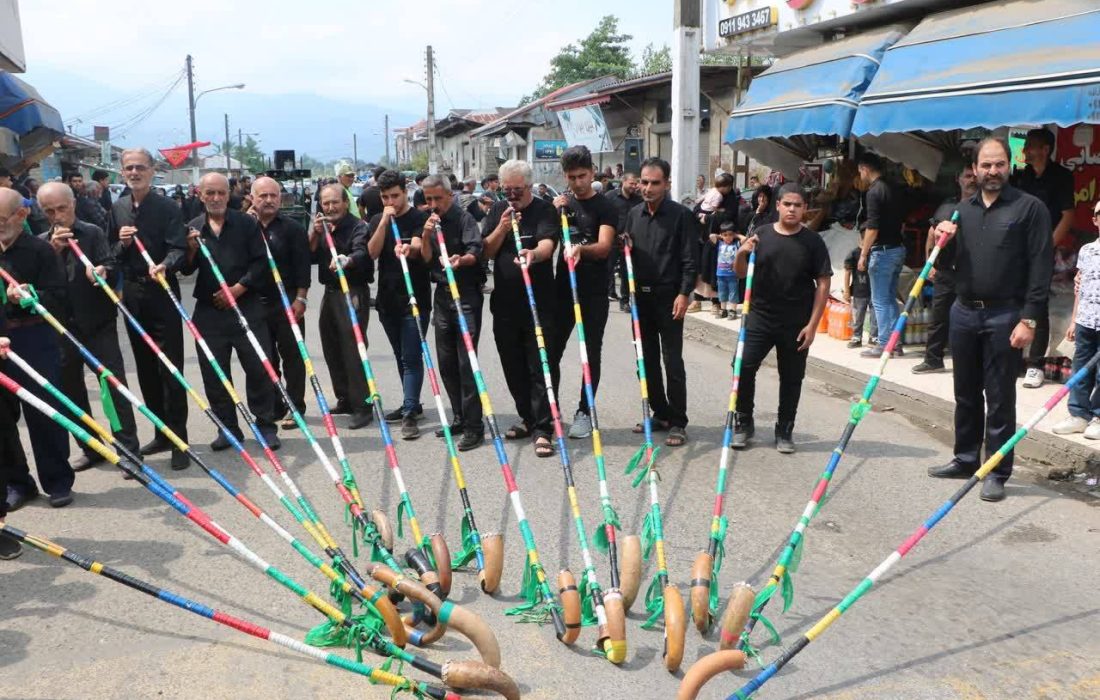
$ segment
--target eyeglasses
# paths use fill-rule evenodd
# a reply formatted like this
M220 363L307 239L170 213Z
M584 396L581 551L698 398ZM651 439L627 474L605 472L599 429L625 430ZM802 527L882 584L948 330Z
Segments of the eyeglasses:
M143 172L149 170L149 166L140 164L134 164L132 165L127 165L122 167L123 172Z
M523 186L513 187L503 187L502 190L506 195L520 195L530 186L524 185Z

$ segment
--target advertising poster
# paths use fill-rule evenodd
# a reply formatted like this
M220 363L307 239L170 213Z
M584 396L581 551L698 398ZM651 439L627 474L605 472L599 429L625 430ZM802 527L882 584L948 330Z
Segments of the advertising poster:
M570 146L584 145L593 153L610 152L614 150L601 109L599 105L589 105L584 107L562 111L558 113L560 125L567 142Z

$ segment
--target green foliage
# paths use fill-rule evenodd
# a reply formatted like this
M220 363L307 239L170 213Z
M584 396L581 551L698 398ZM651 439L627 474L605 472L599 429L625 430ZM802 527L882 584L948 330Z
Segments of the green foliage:
M522 97L520 104L526 104L558 89L577 82L611 75L624 78L634 73L634 66L627 43L634 37L619 33L617 18L611 14L602 18L598 26L578 44L568 43L551 61L551 70L532 94Z
M651 43L646 46L642 52L641 58L637 67L636 74L641 75L670 71L672 68L672 62L670 49L667 43L658 49Z
M236 159L244 165L244 167L254 173L261 172L266 170L266 159L257 142L253 137L247 136L243 144L239 146L233 146L230 151L232 157Z

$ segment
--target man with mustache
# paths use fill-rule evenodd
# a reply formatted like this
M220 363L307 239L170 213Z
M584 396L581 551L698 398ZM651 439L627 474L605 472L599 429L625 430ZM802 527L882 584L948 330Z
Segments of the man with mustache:
M955 423L954 459L946 465L928 469L930 477L970 479L982 462L981 448L984 438L986 458L1000 448L1016 430L1016 382L1022 350L1033 340L1038 318L1046 313L1053 263L1050 215L1042 201L1007 184L1011 163L1010 148L999 138L984 138L973 159L980 191L958 204L959 220L957 225L949 220L939 223L935 233L956 237L955 276L957 298L951 310L949 337L954 359ZM1004 484L1012 473L1013 455L1010 451L982 484L981 500L998 501L1005 499Z

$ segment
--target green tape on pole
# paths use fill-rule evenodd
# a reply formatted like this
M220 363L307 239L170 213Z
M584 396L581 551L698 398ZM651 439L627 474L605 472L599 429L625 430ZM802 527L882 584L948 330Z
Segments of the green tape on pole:
M108 419L112 432L119 432L122 428L110 389L109 383L107 379L110 373L104 372L99 377L101 403L105 414Z

